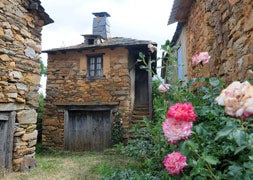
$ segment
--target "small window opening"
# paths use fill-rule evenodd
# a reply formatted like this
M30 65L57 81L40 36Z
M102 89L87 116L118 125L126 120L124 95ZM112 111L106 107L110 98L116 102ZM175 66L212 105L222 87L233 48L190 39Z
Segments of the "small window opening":
M88 39L88 43L89 45L93 45L94 43L94 39Z
M101 55L96 55L92 56L88 56L88 77L90 78L94 78L103 77L103 56Z

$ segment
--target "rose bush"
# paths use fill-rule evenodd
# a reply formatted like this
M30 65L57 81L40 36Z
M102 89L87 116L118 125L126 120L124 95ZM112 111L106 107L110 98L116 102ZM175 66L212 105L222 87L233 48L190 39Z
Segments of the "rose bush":
M234 86L224 89L225 86L220 79L213 77L191 79L186 85L168 78L171 85L166 94L159 92L158 88L161 83L159 80L153 81L153 89L154 119L150 120L144 118L145 127L141 129L139 125L133 129L136 138L129 140L128 145L120 148L121 152L135 160L136 164L131 166L125 170L116 170L113 177L122 177L127 174L127 179L133 179L137 177L141 179L181 179L186 180L197 179L211 179L215 180L222 179L239 179L248 180L253 179L253 119L252 114L250 114L252 106L251 101L251 91L247 83L237 88ZM165 55L170 61L173 56L171 44L167 44L161 47L165 50ZM236 112L243 107L243 112L240 117L247 117L247 121L237 118ZM227 113L226 106L232 109L232 116ZM201 83L206 85L195 88L195 84ZM108 175L105 179L111 179ZM190 123L187 125L179 123ZM223 105L226 107L224 112ZM173 66L172 60L170 65Z

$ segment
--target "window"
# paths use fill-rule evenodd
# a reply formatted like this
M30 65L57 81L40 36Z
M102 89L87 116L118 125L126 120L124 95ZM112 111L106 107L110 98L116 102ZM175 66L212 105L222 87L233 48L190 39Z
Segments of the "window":
M94 78L103 77L103 61L102 54L98 55L92 56L88 56L88 77L90 78Z
M94 43L94 39L88 39L88 45L93 45Z

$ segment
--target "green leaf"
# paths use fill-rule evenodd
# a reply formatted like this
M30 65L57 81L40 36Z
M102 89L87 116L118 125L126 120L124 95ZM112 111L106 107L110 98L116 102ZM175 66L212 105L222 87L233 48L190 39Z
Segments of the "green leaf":
M253 160L253 156L249 156L249 158L252 162Z
M146 66L142 65L138 66L141 68L139 69L148 69Z
M246 148L248 146L241 146L239 147L235 150L234 155L238 154L240 152Z
M204 156L203 159L207 162L212 165L216 165L219 161L216 157L212 156Z
M242 175L241 171L242 173L242 167L238 165L234 164L236 165L232 165L228 167L229 172L228 173L229 175L234 177L235 178L240 179L240 178Z
M214 87L218 86L220 82L219 81L217 78L213 77L212 76L209 80L210 85L214 86Z
M180 152L185 155L187 156L191 151L191 149L190 149L188 144L187 146L187 141L184 141L180 146Z
M187 87L189 87L193 86L194 82L195 84L196 79L192 79L187 82Z
M202 77L197 80L200 82L205 82L206 80L206 78Z
M211 97L213 95L209 94L206 94L206 95L201 98L203 99L207 99Z
M139 57L142 59L146 58L145 57L145 55L141 52L139 52Z
M222 137L229 135L233 129L233 126L227 126L225 127L217 133L216 138L215 136L215 140L217 140Z
M246 144L246 134L243 130L239 129L238 129L232 133L232 135L238 146L243 146L241 145Z

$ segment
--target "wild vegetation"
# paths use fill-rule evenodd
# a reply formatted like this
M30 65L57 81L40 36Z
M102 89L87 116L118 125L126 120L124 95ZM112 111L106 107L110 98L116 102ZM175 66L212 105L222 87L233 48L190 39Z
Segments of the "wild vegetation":
M113 168L119 167L124 169L126 164L131 163L128 158L123 157L125 156L120 155L116 155L113 150L108 150L104 152L77 152L55 151L41 151L41 147L37 147L36 162L37 163L36 168L32 169L27 172L19 172L7 174L1 178L3 179L14 180L28 180L41 179L50 180L55 179L53 180L70 179L90 179L95 180L101 178L99 172L103 171L104 167L109 166Z

